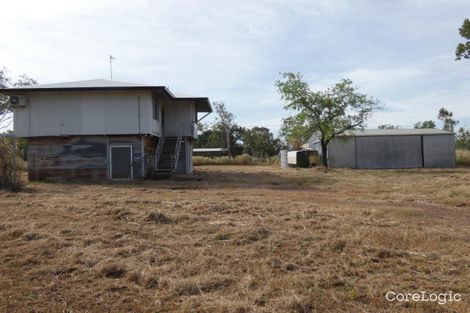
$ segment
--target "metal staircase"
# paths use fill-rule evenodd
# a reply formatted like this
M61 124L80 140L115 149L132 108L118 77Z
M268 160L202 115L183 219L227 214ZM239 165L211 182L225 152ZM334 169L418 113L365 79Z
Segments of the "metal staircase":
M175 174L178 166L178 163L181 150L182 136L182 129L181 125L178 129L177 137L169 137L163 136L159 139L156 150L155 155L154 162L154 168L152 172L152 178L169 177Z

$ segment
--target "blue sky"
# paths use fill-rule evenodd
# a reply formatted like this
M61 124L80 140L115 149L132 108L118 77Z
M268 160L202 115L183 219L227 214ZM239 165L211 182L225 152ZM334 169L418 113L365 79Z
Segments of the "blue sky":
M122 1L95 0L73 1L16 1L2 2L0 66L6 66L14 76L25 72L43 83L48 83L109 77L108 54L115 55L114 79L167 86L173 91L200 96L208 96L213 101L224 101L242 126L265 126L277 131L283 117L288 116L274 85L281 71L301 72L314 90L326 88L342 78L351 78L362 92L381 100L386 109L374 115L368 124L371 129L384 122L410 128L417 121L435 118L439 108L443 106L453 111L461 126L470 126L470 61L455 61L454 49L461 40L457 30L465 18L470 16L470 1L415 0L411 1L341 1L337 0L301 1L262 0L258 1L210 1L198 0L146 1L142 0Z

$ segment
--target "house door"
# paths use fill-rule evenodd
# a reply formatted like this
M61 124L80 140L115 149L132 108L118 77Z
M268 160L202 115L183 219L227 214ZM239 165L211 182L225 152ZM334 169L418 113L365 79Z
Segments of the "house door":
M111 154L110 161L111 161L110 174L111 179L132 179L132 146L112 146L110 149Z

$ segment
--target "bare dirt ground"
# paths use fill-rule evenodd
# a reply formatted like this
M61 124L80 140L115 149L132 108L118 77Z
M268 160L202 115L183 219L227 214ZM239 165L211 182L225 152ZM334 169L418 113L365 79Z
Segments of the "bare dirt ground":
M15 193L0 191L0 312L470 312L470 169L373 171L335 170L325 173L317 169L281 169L265 166L207 166L196 168L197 175L191 178L155 181L84 183L28 183L26 191ZM387 291L416 292L422 290L429 292L453 292L462 294L462 301L444 304L387 302L384 296Z

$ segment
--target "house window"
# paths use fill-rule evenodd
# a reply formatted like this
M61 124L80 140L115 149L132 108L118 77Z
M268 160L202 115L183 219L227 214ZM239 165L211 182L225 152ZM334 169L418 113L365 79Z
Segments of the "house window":
M153 102L153 118L157 121L159 121L160 115L160 107L159 103L157 99L154 99Z

